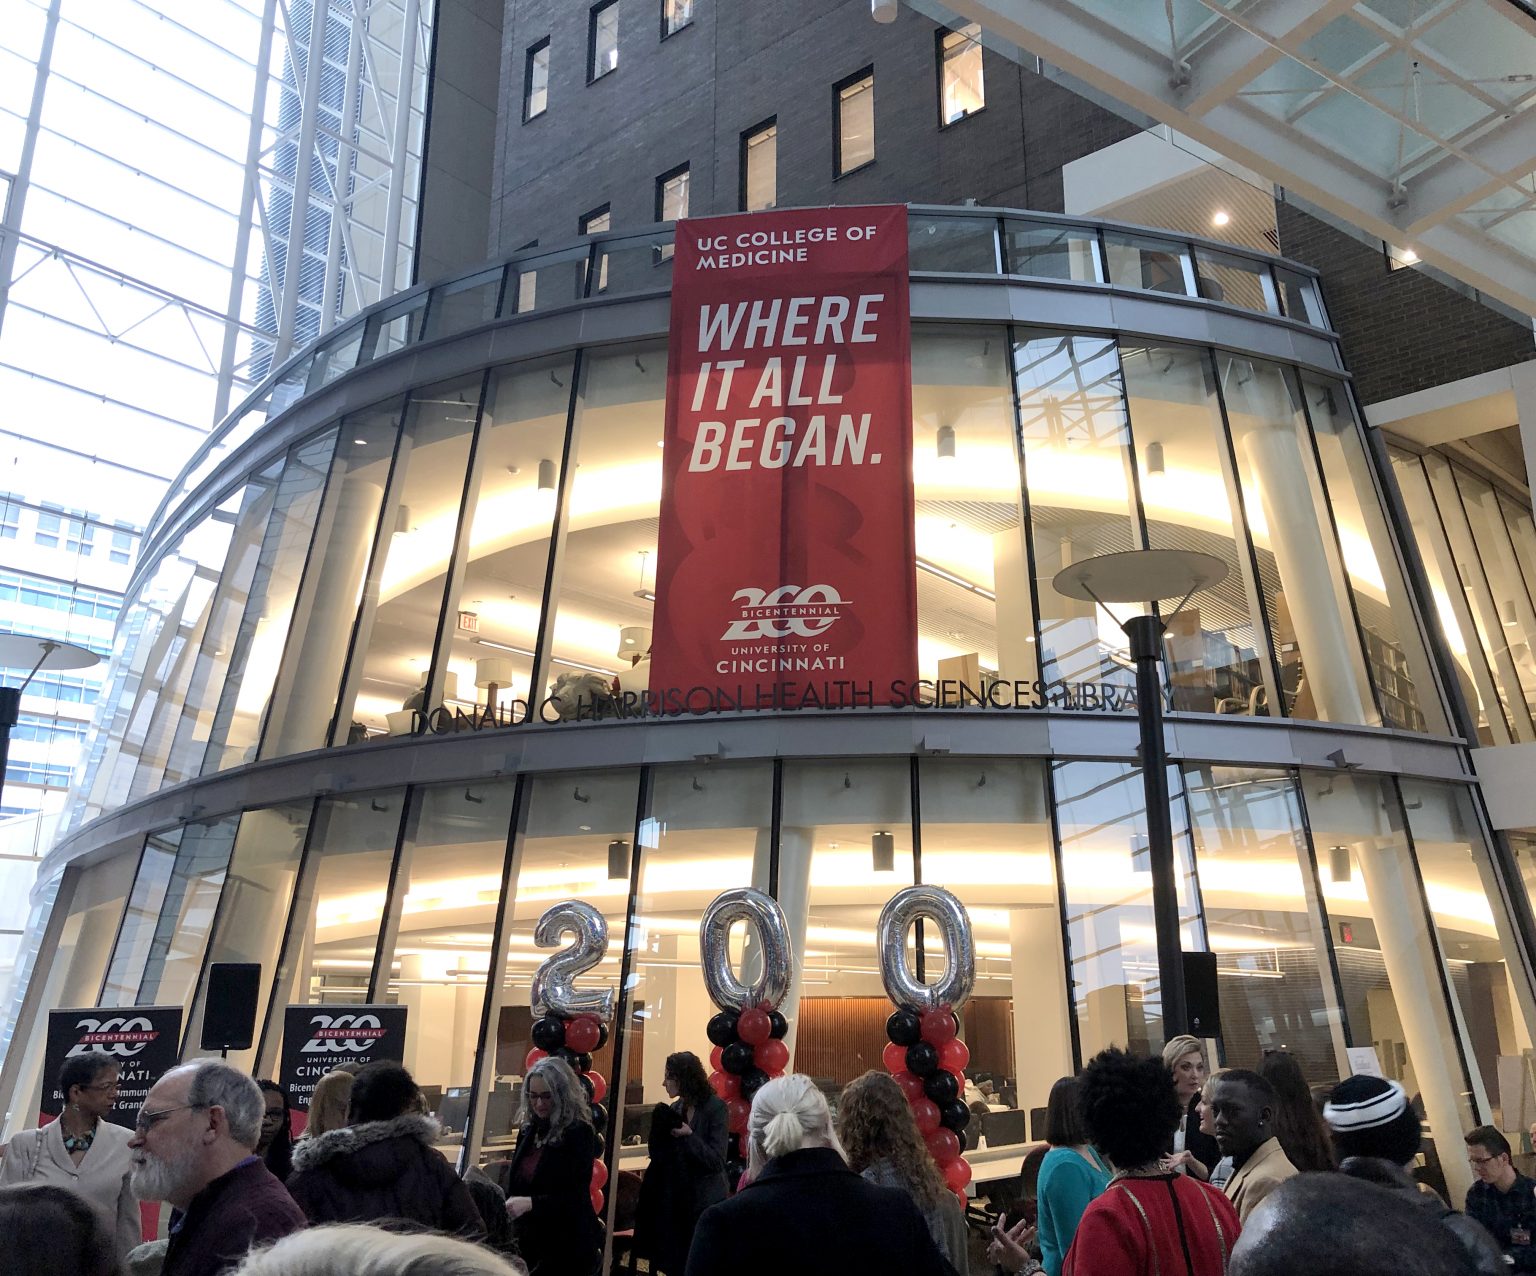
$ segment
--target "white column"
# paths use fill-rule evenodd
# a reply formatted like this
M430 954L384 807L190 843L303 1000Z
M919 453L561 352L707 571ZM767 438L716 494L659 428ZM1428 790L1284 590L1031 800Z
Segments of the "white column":
M1014 1070L1017 1078L1018 1106L1024 1110L1045 1105L1052 1085L1059 1077L1072 1073L1069 994L1063 984L1065 967L1061 932L1055 908L1051 906L1010 909L1009 926L1012 971Z
M1263 516L1269 532L1268 547L1274 555L1300 650L1304 674L1322 720L1361 724L1369 721L1356 672L1361 662L1358 639L1342 613L1295 430L1287 425L1255 425L1240 437L1254 483L1258 488Z
M784 913L796 971L788 993L779 1009L790 1025L784 1041L791 1055L790 1070L794 1070L794 1047L797 1034L798 1008L802 992L808 918L812 836L809 828L783 827L780 832L777 899ZM760 829L754 853L753 883L761 885L767 882L770 830ZM756 957L750 944L743 968L749 982Z
M1035 636L1028 565L1022 526L993 535L994 579L998 669L1001 679L1008 681L1033 681L1039 677L1038 652Z

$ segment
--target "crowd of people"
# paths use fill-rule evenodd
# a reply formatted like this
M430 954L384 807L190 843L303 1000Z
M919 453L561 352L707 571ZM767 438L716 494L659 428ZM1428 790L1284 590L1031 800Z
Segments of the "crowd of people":
M552 1055L531 1066L523 1084L515 1147L498 1180L476 1169L461 1177L437 1147L443 1131L406 1068L385 1060L322 1077L298 1137L286 1093L214 1059L174 1067L150 1089L131 1132L107 1121L119 1083L113 1057L91 1052L68 1060L58 1079L65 1106L58 1120L14 1136L0 1160L0 1267L29 1276L595 1276L604 1250L593 1169L602 1145L587 1092L568 1063ZM1177 1036L1157 1058L1109 1048L1050 1090L1043 1147L1025 1158L1023 1216L987 1218L986 1262L996 1273L1062 1276L1476 1276L1536 1270L1536 1182L1519 1172L1508 1139L1487 1125L1464 1136L1474 1183L1460 1212L1414 1176L1423 1126L1402 1086L1377 1076L1354 1076L1316 1096L1294 1057L1272 1052L1258 1069L1209 1070L1201 1041ZM680 1052L666 1058L667 1104L656 1105L628 1257L666 1276L832 1276L867 1272L983 1276L969 1244L984 1211L967 1209L938 1171L900 1086L886 1073L868 1072L842 1088L836 1118L816 1083L797 1073L766 1082L752 1095L743 1142L746 1168L734 1174L728 1114L695 1054ZM146 1206L170 1206L163 1238L143 1243Z

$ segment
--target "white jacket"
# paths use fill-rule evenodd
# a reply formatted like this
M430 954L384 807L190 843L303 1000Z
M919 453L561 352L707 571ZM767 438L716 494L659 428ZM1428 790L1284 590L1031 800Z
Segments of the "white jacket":
M121 1259L143 1239L139 1202L130 1191L131 1153L128 1145L132 1133L104 1120L98 1123L95 1140L77 1167L64 1147L61 1123L56 1121L42 1128L19 1132L12 1138L0 1163L0 1186L27 1183L47 1183L65 1188L83 1198L94 1210Z

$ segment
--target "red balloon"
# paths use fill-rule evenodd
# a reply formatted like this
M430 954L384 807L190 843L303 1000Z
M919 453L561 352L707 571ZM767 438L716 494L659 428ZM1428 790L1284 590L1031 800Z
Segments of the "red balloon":
M752 1105L744 1099L737 1098L729 1101L727 1105L728 1117L728 1128L730 1132L740 1134L745 1133Z
M960 1146L959 1139L953 1131L943 1127L927 1135L925 1139L930 1153L938 1164L943 1167L955 1161L960 1155Z
M754 1052L754 1061L757 1067L770 1074L780 1071L788 1064L789 1052L783 1041L769 1037L770 1039L756 1046Z
M943 1172L946 1182L950 1188L958 1193L962 1192L970 1184L972 1177L971 1166L962 1158L956 1158L943 1166Z
M711 1051L710 1056L710 1066L712 1071L717 1072L723 1071L722 1063L723 1047L719 1046L714 1046Z
M893 1079L901 1089L909 1104L915 1104L918 1100L925 1099L925 1093L923 1080L915 1075L903 1069L893 1074Z
M893 1075L906 1069L906 1060L907 1048L891 1041L884 1048L882 1055L882 1062L887 1071Z
M919 1099L911 1104L911 1111L919 1132L926 1138L940 1129L940 1113L936 1105L925 1097Z
M595 1213L602 1214L605 1199L603 1191L599 1188L593 1187L590 1192L590 1200Z
M592 1188L602 1189L608 1181L609 1176L608 1171L603 1161L599 1159L594 1159L591 1183Z
M709 1078L709 1084L719 1098L725 1101L740 1097L740 1078L732 1074L720 1072L713 1072Z
M969 1203L969 1198L963 1189L954 1193L962 1212L968 1209Z
M954 1019L948 1005L924 1012L920 1020L922 1039L936 1046L940 1046L956 1037L956 1029Z
M737 1024L737 1034L741 1041L755 1046L767 1041L771 1038L772 1023L768 1013L756 1006L740 1013Z
M547 1057L548 1053L542 1049L535 1047L528 1051L525 1057L525 1073L533 1068L534 1064Z
M579 1053L589 1052L597 1048L600 1038L600 1030L597 1020L589 1016L582 1016L567 1022L565 1030L565 1046Z
M970 1053L965 1043L956 1036L944 1043L939 1049L939 1062L942 1069L952 1072L958 1077L962 1074L970 1059Z
M602 1103L608 1092L608 1084L603 1076L594 1070L584 1074L591 1080L593 1087L592 1102Z

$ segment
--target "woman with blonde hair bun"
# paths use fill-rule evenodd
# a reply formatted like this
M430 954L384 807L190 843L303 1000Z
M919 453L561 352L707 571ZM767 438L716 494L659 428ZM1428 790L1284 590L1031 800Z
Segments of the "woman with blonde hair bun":
M747 1131L751 1183L734 1197L703 1212L688 1258L686 1276L777 1276L790 1269L800 1276L841 1276L849 1271L900 1271L905 1276L952 1276L954 1270L936 1246L923 1217L905 1190L868 1183L848 1167L825 1098L808 1076L795 1074L767 1082L754 1097Z

